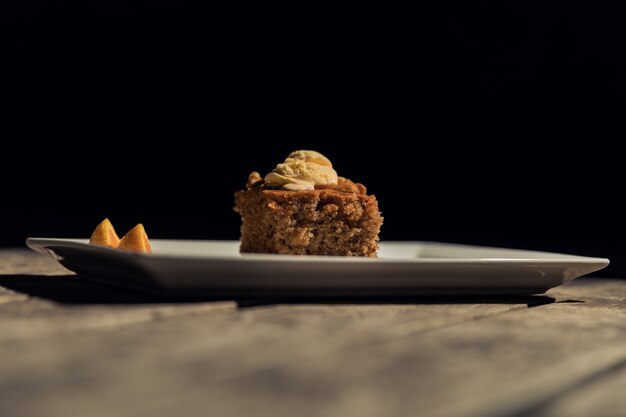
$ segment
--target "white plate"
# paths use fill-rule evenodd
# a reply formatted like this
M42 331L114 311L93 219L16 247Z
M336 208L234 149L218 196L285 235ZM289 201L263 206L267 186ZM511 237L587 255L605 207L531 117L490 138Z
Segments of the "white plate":
M539 294L575 278L602 269L610 263L607 259L544 252L429 242L381 242L379 258L250 254L240 255L238 241L150 240L153 250L151 254L134 253L91 245L84 239L28 238L25 244L35 251L52 256L68 269L87 279L149 292L178 296L257 297L278 296L410 296L435 295L518 295Z

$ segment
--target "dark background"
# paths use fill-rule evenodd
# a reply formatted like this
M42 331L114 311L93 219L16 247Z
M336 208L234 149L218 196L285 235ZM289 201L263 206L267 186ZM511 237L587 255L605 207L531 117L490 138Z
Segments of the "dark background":
M1 246L23 246L26 236L87 237L103 217L109 217L120 234L141 221L151 238L238 239L239 218L232 210L232 193L243 186L250 171L268 172L293 149L316 149L329 157L340 174L365 184L378 198L385 219L381 239L429 240L547 250L611 258L612 264L600 274L626 277L626 265L622 193L626 45L621 14L597 5L485 1L402 9L366 8L288 8L208 6L205 2L162 1L138 2L94 1L77 5L61 2L15 2L3 16L5 76L0 241Z

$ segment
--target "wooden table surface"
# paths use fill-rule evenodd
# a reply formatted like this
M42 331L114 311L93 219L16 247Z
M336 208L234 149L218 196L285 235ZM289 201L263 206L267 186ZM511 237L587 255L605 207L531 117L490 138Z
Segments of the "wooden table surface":
M95 283L72 274L50 258L22 248L0 250L0 417L111 416L157 417L162 416L465 416L626 416L626 280L580 278L540 296L503 298L324 300L264 300L240 302L233 300L184 302L162 299Z

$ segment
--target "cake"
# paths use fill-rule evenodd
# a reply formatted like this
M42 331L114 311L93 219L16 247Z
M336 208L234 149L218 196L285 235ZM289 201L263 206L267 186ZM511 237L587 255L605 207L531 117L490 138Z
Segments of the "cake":
M263 177L257 172L250 173L245 189L234 193L234 210L241 216L240 253L265 253L307 255L357 256L377 257L379 236L383 219L375 196L367 193L366 186L337 175L328 158L317 151L300 150L292 153L272 171Z

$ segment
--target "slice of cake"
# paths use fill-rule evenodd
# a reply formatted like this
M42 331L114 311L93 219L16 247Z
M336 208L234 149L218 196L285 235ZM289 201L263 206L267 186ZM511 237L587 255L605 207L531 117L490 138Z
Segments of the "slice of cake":
M240 252L311 255L362 256L377 257L379 235L382 219L376 196L367 194L365 186L338 176L331 163L325 156L315 151L301 150L290 153L286 160L263 178L256 171L249 175L246 190L236 191L234 210L242 216Z

